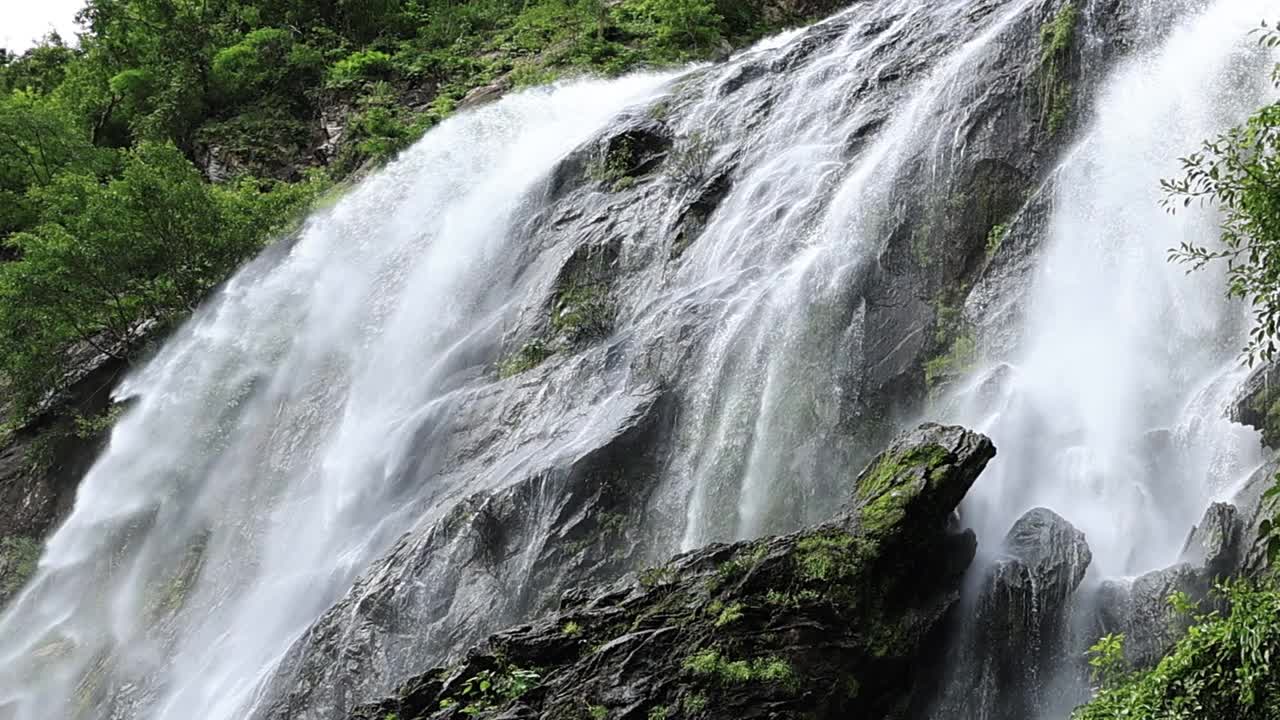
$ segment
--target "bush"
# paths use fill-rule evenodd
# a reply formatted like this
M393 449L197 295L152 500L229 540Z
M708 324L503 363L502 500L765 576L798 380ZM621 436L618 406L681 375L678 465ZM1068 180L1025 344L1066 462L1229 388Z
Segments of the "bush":
M216 187L205 184L200 174L172 144L144 143L130 153L119 177L105 184L93 176L68 171L35 192L43 209L42 224L9 240L22 259L0 265L0 360L21 405L29 408L61 384L68 360L65 349L79 343L113 355L128 347L138 324L147 319L163 320L187 312L260 246L264 235L277 231L320 191L322 183L304 183L293 186L260 183L249 178L231 186Z
M1115 658L1119 656L1119 638L1110 636L1094 647L1095 668L1102 669L1106 684L1094 700L1074 713L1074 720L1117 720L1121 718L1161 720L1205 720L1211 718L1238 720L1270 720L1280 716L1280 676L1273 671L1270 660L1280 652L1280 595L1274 588L1258 589L1239 583L1218 589L1232 610L1225 616L1214 613L1202 616L1168 656L1149 672L1126 674L1117 671Z
M294 40L288 31L277 28L261 28L245 35L241 41L218 52L213 58L210 68L210 80L216 91L228 98L237 101L268 92L281 83L288 71L288 62Z
M331 88L346 88L369 80L384 79L391 77L394 66L391 55L374 49L355 52L334 64L329 73L328 83Z

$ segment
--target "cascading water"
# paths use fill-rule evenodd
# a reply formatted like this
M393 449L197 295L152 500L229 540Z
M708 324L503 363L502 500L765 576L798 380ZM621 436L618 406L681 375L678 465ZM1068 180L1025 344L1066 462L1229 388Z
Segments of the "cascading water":
M1178 175L1178 159L1263 104L1268 88L1263 58L1248 45L1249 35L1267 9L1265 2L1220 2L1180 26L1163 46L1144 53L1111 79L1084 139L1072 150L1053 180L1053 202L1045 243L1016 350L974 375L981 386L994 375L1001 391L970 392L955 418L990 434L1002 451L964 506L965 519L984 537L999 538L1022 512L1040 505L1056 510L1085 532L1101 576L1132 575L1173 563L1189 529L1215 497L1228 497L1261 461L1256 432L1226 420L1225 407L1246 371L1238 359L1248 322L1242 307L1223 299L1223 277L1210 271L1187 276L1185 267L1165 262L1169 249L1188 239L1202 243L1213 237L1215 216L1193 208L1172 216L1161 207L1160 178Z
M1020 98L974 81L985 73L1006 77L1041 51L1013 39L1035 37L1051 6L1040 0L862 2L815 28L778 37L715 67L529 92L454 119L306 226L300 237L249 266L117 394L136 399L81 488L73 514L50 542L37 577L0 620L0 718L189 718L243 718L277 711L285 694L293 717L336 718L491 625L537 609L539 563L572 566L554 470L607 447L618 424L660 390L674 407L670 447L656 464L636 520L649 561L712 540L750 537L825 517L870 445L906 415L885 417L886 402L926 351L942 289L966 276L976 260L966 251L947 255L949 234L981 236L1021 202L993 179L1037 177L1039 166L1000 155L1000 141L1030 157L1035 121ZM1047 251L999 393L960 393L955 416L991 432L1002 452L964 510L985 544L1034 504L1056 508L1088 533L1100 575L1129 574L1165 563L1201 510L1258 460L1256 436L1219 419L1244 319L1209 276L1188 280L1162 256L1184 233L1211 234L1211 224L1164 217L1155 180L1176 170L1170 161L1259 102L1261 73L1249 74L1246 32L1266 11L1264 0L1221 0L1119 76L1099 99L1097 118L1058 173ZM563 267L595 240L608 247L613 322L608 339L547 361L521 378L495 378L493 362L540 327ZM572 180L578 148L616 127L659 124L691 167L605 188ZM455 558L455 530L485 513L449 511L527 482L526 533L486 574ZM1177 11L1164 3L1134 12L1150 35ZM933 216L956 214L988 182L980 214L960 222ZM1175 473L1156 473L1143 460L1156 442ZM711 208L694 231L688 217L702 204Z
M508 259L509 226L557 160L626 106L650 96L668 78L638 75L615 83L591 82L513 96L499 105L446 123L396 163L308 222L297 241L248 267L143 370L127 380L117 395L137 398L79 491L75 511L49 543L34 582L0 621L0 717L20 719L91 717L192 718L242 718L291 642L417 517L459 490L420 480L430 475L429 460L410 456L409 445L457 410L459 377L496 343L517 270Z
M1130 578L1177 563L1188 534L1214 500L1231 500L1263 461L1257 432L1227 420L1227 409L1248 373L1238 358L1249 327L1245 308L1224 298L1222 274L1210 271L1187 275L1184 267L1165 262L1169 249L1187 241L1210 243L1217 230L1213 212L1193 207L1173 215L1161 209L1160 179L1179 175L1178 158L1239 121L1266 101L1268 55L1249 44L1250 32L1268 9L1266 2L1216 2L1181 20L1167 40L1140 53L1111 78L1097 101L1094 117L1051 181L1051 211L1041 231L1045 242L1016 337L988 358L953 399L949 419L987 432L1002 451L962 506L962 521L989 540L972 575L977 584L1002 558L998 540L1028 509L1050 507L1083 532L1093 557L1082 595L1087 597L1101 580ZM987 661L972 657L956 662L954 691L935 717L1010 718L1062 718L1087 697L1078 666L1070 657L1036 657L1037 653L1083 656L1088 640L1078 647L1023 648L1030 678L1029 698L1011 699ZM1145 28L1159 28L1174 7L1143 6L1139 17ZM958 642L981 647L982 628L967 626ZM1069 613L1036 596L1030 613ZM984 600L970 596L967 612Z

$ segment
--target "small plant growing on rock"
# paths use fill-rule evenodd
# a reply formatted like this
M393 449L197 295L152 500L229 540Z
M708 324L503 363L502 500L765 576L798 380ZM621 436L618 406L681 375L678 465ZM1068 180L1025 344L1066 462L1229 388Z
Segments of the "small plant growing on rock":
M1088 651L1089 663L1092 669L1092 677L1095 684L1099 687L1107 687L1114 684L1124 676L1127 666L1124 654L1124 634L1108 634L1097 641Z
M999 249L1008 232L1009 227L1005 224L997 224L991 228L987 236L985 245L986 255L988 259L992 258Z
M687 186L696 185L705 180L709 174L717 145L715 138L701 131L695 131L677 139L668 161L668 169L671 176L680 183Z
M768 682L787 687L793 687L796 682L794 670L786 660L776 657L765 657L752 660L730 660L722 656L720 652L714 648L707 648L687 658L682 665L683 669L696 677L714 680L726 685L741 684L752 682Z
M723 607L718 613L714 626L718 628L731 624L739 620L743 617L743 607L741 603L733 603L727 607Z
M685 697L681 704L686 714L691 715L695 715L704 711L708 704L707 696L699 693L691 695Z
M672 583L677 579L676 573L673 569L664 566L646 569L640 573L639 577L640 583L644 588L649 589Z
M567 636L572 637L576 637L581 635L583 630L580 624L572 620L565 623L562 628L562 633Z
M456 696L441 700L441 709L456 707L465 703L460 709L463 714L474 716L518 698L536 687L541 678L539 674L531 670L505 665L497 670L483 670L466 679Z
M525 344L516 354L503 361L499 366L499 375L503 380L523 373L533 369L538 366L553 354L542 339L534 339Z

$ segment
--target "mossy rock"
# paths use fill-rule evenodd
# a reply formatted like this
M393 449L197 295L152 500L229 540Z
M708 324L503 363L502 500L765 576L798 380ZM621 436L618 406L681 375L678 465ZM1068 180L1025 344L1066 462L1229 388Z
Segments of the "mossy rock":
M434 669L404 685L392 698L356 709L351 718L382 720L389 714L410 718L497 717L561 718L634 717L741 718L768 707L772 717L888 717L912 700L924 661L938 651L929 644L958 598L963 575L977 548L972 534L949 531L949 516L995 452L989 440L960 428L927 425L901 437L851 483L851 500L829 522L789 535L703 548L609 586L568 592L557 615L494 636L467 655L462 667ZM462 689L488 686L479 702Z

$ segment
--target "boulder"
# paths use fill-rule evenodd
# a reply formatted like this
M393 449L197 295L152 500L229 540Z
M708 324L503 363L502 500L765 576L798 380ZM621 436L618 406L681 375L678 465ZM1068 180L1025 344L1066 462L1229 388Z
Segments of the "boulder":
M985 571L965 640L953 649L954 659L939 707L934 709L930 717L961 717L988 720L1018 720L1036 716L1054 702L1047 680L1070 652L1069 622L1073 608L1073 597L1093 558L1083 533L1052 511L1039 507L1023 515L1008 532L1002 544L1002 554Z

